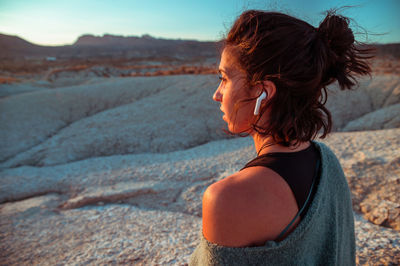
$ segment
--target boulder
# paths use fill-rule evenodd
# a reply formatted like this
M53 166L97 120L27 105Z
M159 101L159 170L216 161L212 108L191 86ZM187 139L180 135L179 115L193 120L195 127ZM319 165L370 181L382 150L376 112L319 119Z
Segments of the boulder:
M393 128L400 128L400 103L391 105L366 114L356 119L349 122L341 131L356 131L373 130Z

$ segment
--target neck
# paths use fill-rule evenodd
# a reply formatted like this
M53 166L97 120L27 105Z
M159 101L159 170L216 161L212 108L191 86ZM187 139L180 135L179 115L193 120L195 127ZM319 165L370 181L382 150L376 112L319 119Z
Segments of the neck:
M292 145L288 147L278 144L276 144L271 136L263 136L257 133L256 133L251 134L251 135L253 139L256 151L257 151L258 155L260 155L273 152L293 152L305 149L305 148L309 147L310 143L309 141L305 142L299 142L298 145Z

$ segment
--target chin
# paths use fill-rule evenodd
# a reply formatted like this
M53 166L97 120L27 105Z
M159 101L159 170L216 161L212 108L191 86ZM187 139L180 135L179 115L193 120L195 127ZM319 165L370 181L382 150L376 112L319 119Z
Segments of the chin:
M232 124L228 124L228 129L231 133L235 134L246 133L250 134L251 129L249 129L248 125L247 127L243 127L233 126Z
M230 133L236 134L237 133L234 129L233 125L231 123L227 123L227 128Z

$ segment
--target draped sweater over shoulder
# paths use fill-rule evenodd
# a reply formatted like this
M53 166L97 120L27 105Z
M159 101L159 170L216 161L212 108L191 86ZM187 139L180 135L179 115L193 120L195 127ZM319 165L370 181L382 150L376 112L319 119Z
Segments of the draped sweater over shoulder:
M283 240L279 242L273 241L267 241L265 245L254 247L226 247L209 242L200 231L200 242L191 256L189 265L355 265L355 243L354 220L349 187L339 162L333 152L325 144L318 142L314 142L320 153L321 161L320 175L315 194L307 213L296 228Z

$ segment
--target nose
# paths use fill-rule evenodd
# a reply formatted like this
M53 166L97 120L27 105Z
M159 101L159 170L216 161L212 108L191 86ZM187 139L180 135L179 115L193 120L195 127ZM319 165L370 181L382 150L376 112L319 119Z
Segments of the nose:
M221 88L221 84L220 84L217 89L213 95L213 100L217 102L222 102L222 97Z

